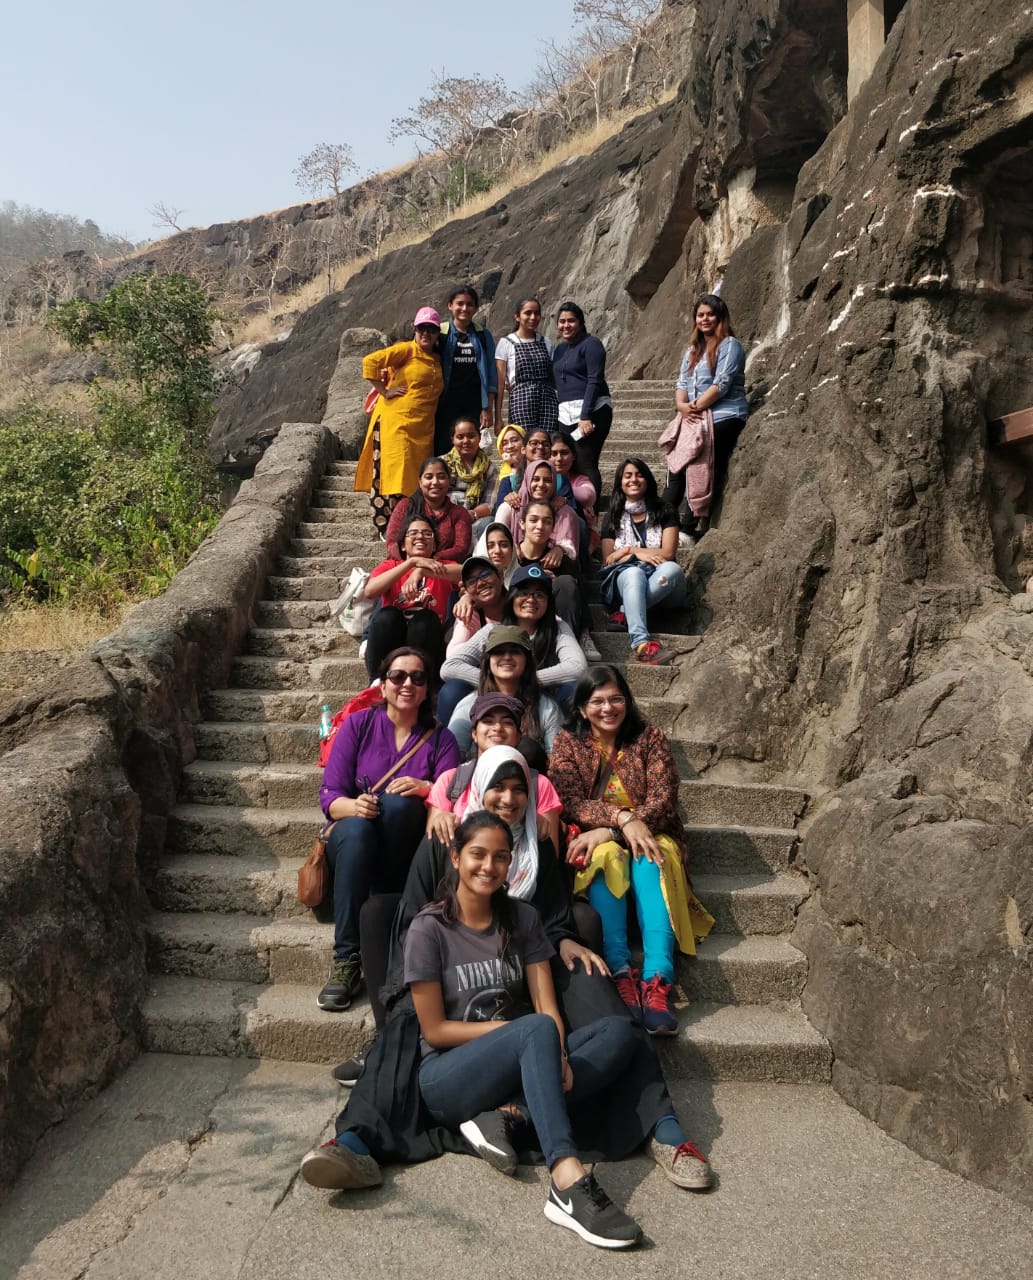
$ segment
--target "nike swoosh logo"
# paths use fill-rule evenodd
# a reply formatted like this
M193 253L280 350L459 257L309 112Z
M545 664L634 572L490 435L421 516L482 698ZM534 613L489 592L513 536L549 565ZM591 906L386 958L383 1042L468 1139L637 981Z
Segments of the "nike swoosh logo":
M572 1215L573 1209L572 1201L565 1202L561 1200L558 1194L553 1190L553 1198L556 1204L568 1215Z

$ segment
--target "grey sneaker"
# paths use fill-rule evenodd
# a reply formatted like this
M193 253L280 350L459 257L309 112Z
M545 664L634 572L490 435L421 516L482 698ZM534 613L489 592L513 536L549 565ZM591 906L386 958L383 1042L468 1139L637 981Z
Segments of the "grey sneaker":
M351 1088L360 1076L365 1066L365 1053L360 1053L354 1057L344 1061L333 1068L331 1074L334 1081L342 1087Z
M687 1141L677 1146L670 1146L652 1138L649 1147L650 1154L669 1180L679 1187L695 1190L707 1190L714 1185L715 1175L707 1160L693 1143Z
M372 1156L359 1154L333 1140L312 1150L303 1157L300 1168L301 1175L307 1183L318 1188L330 1190L360 1189L382 1185L382 1177L380 1168Z
M595 643L591 633L586 629L582 634L580 643L582 649L588 662L593 663L598 663L602 661L602 655Z
M329 969L328 980L317 997L317 1005L325 1011L338 1012L347 1010L361 988L362 982L361 960L357 951L342 961L332 961Z
M630 1248L639 1243L642 1235L641 1230L631 1217L615 1206L595 1179L594 1174L588 1173L570 1187L560 1192L551 1180L549 1197L543 1211L549 1221L574 1231L586 1241L601 1248L616 1249Z

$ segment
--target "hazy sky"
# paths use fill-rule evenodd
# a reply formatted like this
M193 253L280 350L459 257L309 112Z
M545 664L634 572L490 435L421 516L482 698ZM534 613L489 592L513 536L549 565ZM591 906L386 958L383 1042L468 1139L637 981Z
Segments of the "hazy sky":
M260 213L305 199L291 174L300 157L321 141L351 144L361 172L386 168L416 154L412 143L387 143L391 119L409 112L437 73L499 75L513 88L525 85L534 70L540 39L564 38L571 32L573 0L526 0L520 5L409 0L361 3L357 0L183 0L165 7L144 0L26 0L6 6L0 26L4 48L0 142L0 198L94 220L103 230L141 240L160 235L147 208L159 200L183 210L182 225L205 225Z

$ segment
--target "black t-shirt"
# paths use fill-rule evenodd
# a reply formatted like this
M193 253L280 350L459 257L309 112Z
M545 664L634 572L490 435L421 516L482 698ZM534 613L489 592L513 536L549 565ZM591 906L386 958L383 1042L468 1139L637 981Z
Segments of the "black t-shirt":
M515 924L503 958L499 956L499 935L494 925L480 931L458 923L448 926L434 910L423 910L413 921L406 936L404 948L404 982L433 981L441 984L446 1019L458 1021L488 1021L495 1018L510 1018L529 1011L524 975L527 965L547 960L555 953L533 905L516 899L510 903ZM432 1050L424 1046L424 1055Z
M578 576L579 571L577 563L564 553L559 567L554 570L543 570L547 573L551 572L558 576ZM518 546L516 553L518 563L522 566L534 564L544 568L540 559L525 558L520 551Z
M481 393L480 378L476 360L477 352L469 334L464 335L457 332L451 365L448 388L444 399L458 410L465 410L475 405L479 412L481 406Z

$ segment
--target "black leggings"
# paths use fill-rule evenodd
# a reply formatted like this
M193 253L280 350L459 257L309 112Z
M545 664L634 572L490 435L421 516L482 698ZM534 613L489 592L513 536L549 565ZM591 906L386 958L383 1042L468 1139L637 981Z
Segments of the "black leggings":
M444 660L444 634L442 624L436 613L429 609L419 609L408 617L396 605L378 609L371 619L367 633L365 663L371 680L375 677L383 659L396 648L406 646L418 648L427 654L433 671L438 670Z
M727 479L730 459L740 435L746 424L743 419L731 419L714 424L714 470L712 496L710 510L715 511L720 501ZM662 495L662 501L677 512L685 496L686 478L684 470L674 473L669 473L667 485ZM690 509L689 520L694 516Z
M576 441L576 469L578 473L586 476L596 488L597 496L597 505L602 496L602 483L599 465L599 459L612 425L613 411L611 406L600 406L590 416L595 428L589 436ZM572 428L562 427L565 431Z

